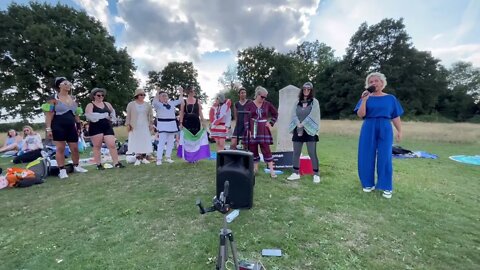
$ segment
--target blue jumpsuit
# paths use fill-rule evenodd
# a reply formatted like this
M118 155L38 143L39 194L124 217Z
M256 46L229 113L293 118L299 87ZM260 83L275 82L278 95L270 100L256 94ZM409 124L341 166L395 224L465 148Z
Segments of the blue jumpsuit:
M358 152L358 172L361 183L364 188L375 186L378 190L392 191L392 154L393 132L391 120L402 115L404 111L395 96L391 95L385 95L383 96L372 96L367 100L366 107L366 112L360 134ZM375 185L375 159L377 162L377 184ZM362 100L360 100L353 111L357 112L360 107Z

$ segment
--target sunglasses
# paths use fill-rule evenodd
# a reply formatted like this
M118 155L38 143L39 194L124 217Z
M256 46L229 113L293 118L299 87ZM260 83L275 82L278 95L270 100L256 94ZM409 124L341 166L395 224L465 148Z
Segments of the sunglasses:
M145 94L139 94L136 96L145 96Z
M266 99L268 97L266 96L261 96L261 95L259 96L263 99Z
M98 97L104 97L106 95L100 94L98 94L94 96Z
M23 130L24 133L29 132L29 130Z

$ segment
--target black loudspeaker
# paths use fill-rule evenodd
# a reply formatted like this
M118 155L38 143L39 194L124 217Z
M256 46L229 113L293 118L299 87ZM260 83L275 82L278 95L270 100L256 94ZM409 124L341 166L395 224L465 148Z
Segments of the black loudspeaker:
M226 201L232 209L245 208L250 209L253 205L253 188L255 184L255 179L253 161L253 153L235 150L224 150L217 153L216 193L218 199L221 192L224 191L224 185L225 181L229 181L229 185L228 196Z

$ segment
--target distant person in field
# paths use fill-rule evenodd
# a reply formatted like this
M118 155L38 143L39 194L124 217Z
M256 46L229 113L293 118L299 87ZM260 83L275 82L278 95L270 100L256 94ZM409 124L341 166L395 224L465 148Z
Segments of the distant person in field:
M313 179L313 183L320 183L319 166L319 162L317 154L317 143L319 140L318 136L320 128L320 108L318 100L315 97L315 91L311 82L305 82L299 94L299 98L292 109L291 120L289 127L289 131L293 134L292 138L293 146L293 168L294 172L286 179L291 180L296 180L300 179L299 168L300 160L303 144L306 144L308 153L311 161L314 174Z
M98 170L103 170L105 169L101 162L101 149L104 141L110 153L115 168L124 168L125 166L119 161L117 149L115 144L116 140L113 128L112 121L116 120L116 114L114 109L110 103L104 101L107 91L102 88L93 88L90 95L92 102L88 104L85 109L85 115L89 123L89 128L88 132L93 148L93 158Z
M382 92L387 84L385 75L381 73L375 72L370 74L366 77L365 86L366 90L362 93L361 97L354 110L359 117L363 119L363 124L360 132L358 154L358 173L364 192L370 192L376 189L383 190L383 197L387 198L391 198L393 189L392 178L393 171L392 166L392 154L393 134L392 123L397 131L396 135L396 139L399 143L402 137L402 129L400 116L405 112L395 96ZM377 166L377 180L375 184L375 163Z
M17 134L17 133L14 129L10 129L7 133L7 137L3 145L0 149L0 153L7 153L7 152L12 155L15 155L21 147L22 145L22 137Z
M236 122L234 130L232 136L231 140L230 149L237 150L237 144L241 141L245 140L243 136L245 132L244 119L249 117L245 112L245 107L247 103L251 102L251 100L247 99L247 93L245 87L241 86L238 91L239 96L239 100L234 105L234 110L233 117Z
M21 148L17 155L13 160L13 163L17 164L20 163L27 163L33 161L42 156L41 152L43 148L42 140L40 135L33 130L31 126L24 126L23 129L24 137Z
M230 129L231 123L231 99L226 99L224 93L218 93L215 102L216 106L212 106L211 110L210 121L210 137L214 139L217 147L217 151L225 150L225 141L228 135Z
M146 156L153 152L151 131L153 131L153 113L151 105L145 101L145 91L141 88L135 89L134 97L134 101L131 101L127 106L126 124L128 133L128 153L134 153L136 156L135 166L142 164L150 164Z
M179 130L176 119L175 110L176 106L180 105L183 100L183 88L178 86L179 96L178 100L170 100L167 92L160 89L157 90L157 94L153 100L152 105L156 112L156 116L157 120L156 127L158 135L157 154L157 158L156 165L162 165L162 160L165 151L165 162L170 163L174 162L171 158L171 156L175 141L175 137Z
M64 77L57 77L54 84L56 93L48 98L48 104L44 105L43 109L45 112L45 118L47 137L53 139L56 149L56 161L60 172L58 176L62 179L68 178L66 170L64 167L65 161L65 149L67 142L72 155L72 159L74 167L73 171L83 173L88 171L79 165L79 157L78 140L79 142L78 130L80 127L80 120L79 115L83 113L75 99L71 94L72 84Z
M249 118L245 117L244 122L246 133L248 132L249 139L248 142L248 149L254 154L254 166L255 174L258 170L258 164L260 160L258 147L262 152L264 161L267 163L270 170L270 174L271 178L276 178L277 176L273 168L273 157L269 146L273 144L273 137L272 139L271 129L277 120L278 116L277 109L270 102L266 101L269 92L263 87L259 86L255 90L255 95L254 100L245 106L245 111L249 112Z

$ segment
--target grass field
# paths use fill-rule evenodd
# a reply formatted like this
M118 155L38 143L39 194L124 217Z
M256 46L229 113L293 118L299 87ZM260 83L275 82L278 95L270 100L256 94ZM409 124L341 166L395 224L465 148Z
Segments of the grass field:
M357 139L360 121L323 121L318 149L322 182L316 186L310 177L303 177L299 182L286 182L288 172L274 181L266 174L257 174L253 208L242 212L229 226L234 232L240 258L260 261L269 269L480 269L480 167L461 164L449 160L448 156L458 154L480 154L480 126L472 124L447 124L405 123L403 148L421 150L440 155L438 160L417 159L394 160L394 192L392 200L384 199L379 191L368 194L361 191L356 171ZM24 189L1 190L0 227L0 269L214 269L218 243L218 233L222 223L222 216L219 212L200 216L194 200L201 198L207 207L215 193L215 161L206 160L192 165L177 159L175 163L158 167L152 164L118 170L92 171L86 174L74 174L66 181L48 177L46 184ZM263 248L281 248L284 254L281 258L261 257L260 252ZM0 159L0 165L3 169L10 165L6 159Z

